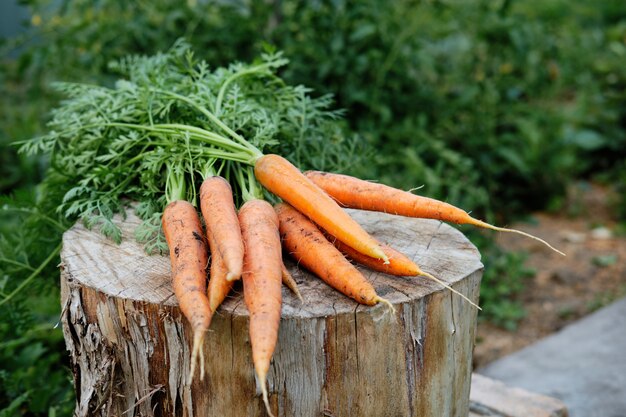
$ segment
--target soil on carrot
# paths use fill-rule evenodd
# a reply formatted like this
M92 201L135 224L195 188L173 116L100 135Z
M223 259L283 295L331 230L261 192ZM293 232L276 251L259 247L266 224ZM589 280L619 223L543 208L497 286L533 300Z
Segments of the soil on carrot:
M564 208L557 214L538 213L533 215L533 222L509 225L537 236L553 243L568 255L563 257L547 249L537 242L506 233L499 234L497 243L507 250L523 250L529 254L526 265L536 270L535 276L526 280L526 290L519 296L526 310L526 315L519 323L516 331L508 331L486 322L479 322L474 353L474 366L477 368L535 342L559 330L565 326L626 295L626 236L620 227L611 208L615 200L615 194L607 187L586 183L579 183L571 189Z

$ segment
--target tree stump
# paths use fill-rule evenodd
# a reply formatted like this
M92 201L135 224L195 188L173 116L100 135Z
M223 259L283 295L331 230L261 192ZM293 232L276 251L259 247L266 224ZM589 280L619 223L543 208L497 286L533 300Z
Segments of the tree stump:
M61 273L64 336L71 356L77 397L75 416L266 416L254 374L248 332L248 315L239 285L216 313L203 346L206 372L204 380L189 381L191 330L179 310L171 288L169 259L165 256L147 256L134 239L134 229L140 221L130 213L123 223L123 242L119 246L78 224L64 234ZM384 306L361 306L286 259L306 303L302 304L284 287L281 326L268 380L271 405L276 416L468 416L472 355L477 311L462 298L423 277L394 277L361 268L381 296L395 304L396 314L387 314ZM438 221L406 218L378 213L349 210L350 214L378 239L404 252L423 268L477 302L483 267L477 250L459 231Z

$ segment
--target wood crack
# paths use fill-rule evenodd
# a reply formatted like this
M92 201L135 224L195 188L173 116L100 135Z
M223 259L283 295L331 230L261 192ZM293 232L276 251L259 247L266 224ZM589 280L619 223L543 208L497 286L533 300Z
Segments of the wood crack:
M443 223L444 222L439 222L439 223L435 231L431 236L426 246L425 252L429 250L432 243L435 239Z
M359 346L359 340L358 333L359 331L358 326L357 311L359 306L358 303L354 309L353 318L354 316L354 341L355 353L356 363L357 381L361 380L360 379L360 369Z

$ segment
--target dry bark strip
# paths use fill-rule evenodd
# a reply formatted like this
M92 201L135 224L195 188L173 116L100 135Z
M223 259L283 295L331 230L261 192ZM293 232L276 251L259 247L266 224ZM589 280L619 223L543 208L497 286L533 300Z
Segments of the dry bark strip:
M64 335L73 366L77 398L75 416L266 416L254 376L248 334L248 314L239 288L227 299L214 318L204 346L207 374L204 381L187 382L191 331L178 308L171 289L169 260L164 256L146 256L132 237L139 220L130 213L123 224L124 240L119 246L77 224L64 235L61 275ZM385 314L385 308L361 306L325 285L322 281L286 261L306 302L302 304L285 288L279 341L268 380L273 411L279 416L468 416L472 353L477 311L460 297L421 277L393 277L363 269L379 294L396 305L396 315ZM482 268L478 251L458 230L439 222L351 210L350 214L380 241L397 248L425 269L477 302Z

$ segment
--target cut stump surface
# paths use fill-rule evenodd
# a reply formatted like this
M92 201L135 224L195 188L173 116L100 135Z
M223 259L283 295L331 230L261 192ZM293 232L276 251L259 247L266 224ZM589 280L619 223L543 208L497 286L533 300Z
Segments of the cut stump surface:
M133 236L140 219L129 213L122 224L123 242L118 245L78 224L64 234L61 273L64 335L73 366L77 397L76 416L262 416L266 415L254 376L247 325L248 315L239 285L218 310L204 344L206 377L188 384L191 331L179 309L171 287L169 257L146 255ZM268 378L271 405L276 416L468 416L472 352L476 322L476 309L458 296L423 277L394 277L360 268L381 296L393 302L396 315L385 314L385 306L364 307L327 286L286 257L285 262L301 289L304 305L284 287L282 315L279 339ZM477 302L483 266L477 249L457 230L438 221L406 218L371 212L347 210L364 228L379 240L403 252L426 270Z

